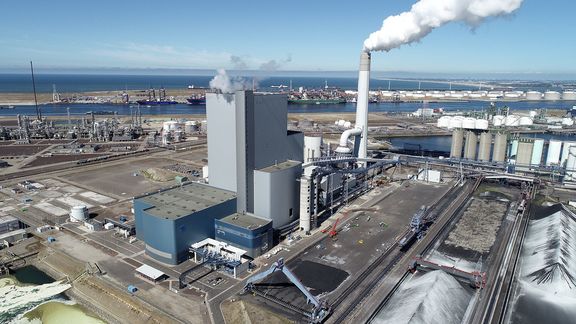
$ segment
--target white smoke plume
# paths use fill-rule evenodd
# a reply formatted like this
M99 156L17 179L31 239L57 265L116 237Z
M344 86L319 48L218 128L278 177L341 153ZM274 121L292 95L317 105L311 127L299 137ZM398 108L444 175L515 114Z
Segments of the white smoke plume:
M411 43L419 40L429 34L432 30L450 22L461 21L472 26L476 26L483 22L486 18L491 17L504 15L512 13L520 7L524 0L420 0L412 6L410 11L386 18L380 30L373 33L364 41L364 51L389 51L402 45Z
M238 77L230 77L224 69L219 69L216 76L209 82L210 88L217 90L223 93L234 93L235 91L247 89L248 87L246 80L242 78Z

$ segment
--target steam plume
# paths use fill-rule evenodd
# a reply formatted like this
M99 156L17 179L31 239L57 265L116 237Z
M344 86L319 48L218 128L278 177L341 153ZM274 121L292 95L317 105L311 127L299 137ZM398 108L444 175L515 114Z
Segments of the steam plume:
M521 6L523 0L420 0L412 6L410 11L386 18L380 30L372 33L364 43L364 51L389 51L402 45L411 43L419 40L426 36L434 29L450 22L457 21L461 21L472 26L476 26L483 22L488 17L505 15L513 12Z
M218 90L223 93L232 93L238 90L242 90L247 88L246 80L238 77L232 77L228 76L228 75L224 69L219 69L216 76L209 82L210 88Z

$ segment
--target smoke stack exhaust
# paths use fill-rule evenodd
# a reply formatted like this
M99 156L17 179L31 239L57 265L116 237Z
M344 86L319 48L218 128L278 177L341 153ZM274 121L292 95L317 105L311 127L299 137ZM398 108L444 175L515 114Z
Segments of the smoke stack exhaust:
M367 143L368 121L368 107L369 91L370 71L371 55L369 52L363 51L360 57L360 62L358 82L358 88L357 103L355 127L362 130L359 143L358 152L358 158L366 158L367 154Z
M369 52L363 51L360 57L357 100L355 128L344 131L340 139L339 146L336 150L337 153L346 154L352 153L359 158L367 158L367 152L368 110L369 84L370 76L370 67L371 55ZM354 152L348 147L348 138L355 135L354 148ZM364 165L365 161L359 164Z

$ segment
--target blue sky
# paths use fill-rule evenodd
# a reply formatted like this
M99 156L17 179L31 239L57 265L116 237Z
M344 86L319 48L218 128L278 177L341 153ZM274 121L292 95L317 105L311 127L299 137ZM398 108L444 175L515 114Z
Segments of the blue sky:
M271 69L316 71L355 70L363 41L370 33L379 29L385 17L408 10L414 1L334 1L321 0L259 1L139 1L20 0L0 2L0 71L14 71L25 68L31 59L39 70L50 68L94 69L107 68L162 68L197 69L236 68L259 69L264 65ZM576 30L576 2L565 0L525 0L523 6L511 17L492 19L474 30L460 23L449 24L434 31L419 43L373 55L373 70L439 73L544 74L576 75L576 44L574 37ZM232 56L240 58L233 63Z

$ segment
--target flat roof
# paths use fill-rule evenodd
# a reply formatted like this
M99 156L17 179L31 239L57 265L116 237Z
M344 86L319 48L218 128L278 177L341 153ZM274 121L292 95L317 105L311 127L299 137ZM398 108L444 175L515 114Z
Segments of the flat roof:
M19 220L15 217L10 215L6 215L4 216L0 216L0 224L8 223L16 221L18 221Z
M25 229L18 229L13 231L1 234L0 235L0 240L3 240L10 237L23 234L27 232L26 231Z
M220 219L220 221L240 227L248 229L255 229L267 225L272 221L266 219L260 218L250 214L235 213Z
M148 265L144 264L143 265L136 269L134 270L137 272L145 276L146 277L156 280L165 275L162 271L156 269Z
M138 199L153 205L145 211L151 215L168 219L174 219L194 213L235 198L236 196L234 192L229 191L217 188L207 185L193 182L179 187L177 187L136 199Z
M270 172L270 173L287 169L291 168L300 164L302 163L298 161L296 161L288 160L283 162L260 169L257 171L266 172Z

